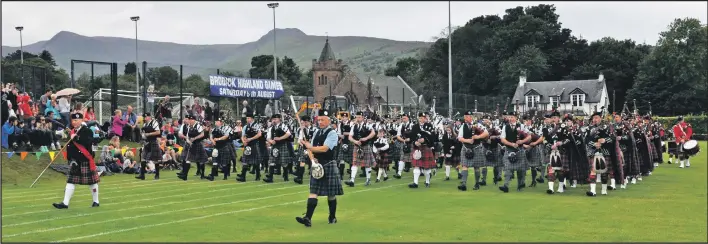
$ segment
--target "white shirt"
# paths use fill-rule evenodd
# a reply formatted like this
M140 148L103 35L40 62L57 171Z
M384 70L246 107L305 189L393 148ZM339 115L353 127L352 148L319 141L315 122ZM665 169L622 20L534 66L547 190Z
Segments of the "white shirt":
M476 127L481 130L484 131L486 131L486 126L485 128L482 124L476 123L478 124L463 124L458 130L457 137L458 139L463 138L463 134L465 126L469 126L473 131L473 137L474 135L474 128Z
M57 104L58 102L58 109L60 113L69 113L71 109L71 108L70 104L66 98L62 97L63 98L58 99Z

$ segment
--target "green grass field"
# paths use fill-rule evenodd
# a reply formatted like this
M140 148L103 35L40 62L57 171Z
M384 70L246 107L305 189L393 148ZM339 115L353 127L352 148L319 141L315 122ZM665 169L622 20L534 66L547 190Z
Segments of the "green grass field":
M269 184L251 181L237 184L233 179L210 182L192 177L186 182L177 179L172 171L163 172L160 180L137 181L132 175L118 175L103 177L100 186L100 208L90 208L91 198L88 186L77 186L68 211L54 209L50 203L63 200L64 177L50 169L33 189L27 188L47 163L48 155L38 161L31 155L21 162L18 155L8 160L5 154L2 163L2 242L52 242L56 241L83 242L259 242L263 241L284 242L508 242L518 241L551 242L641 241L664 242L707 242L707 186L706 155L705 151L691 159L691 168L680 169L677 164L663 164L644 180L623 190L611 191L609 196L585 197L586 186L567 190L565 194L546 195L547 183L519 192L502 193L491 183L478 191L459 192L456 188L457 180L444 181L444 171L440 171L433 179L431 188L407 189L412 177L409 172L402 180L391 179L365 187L360 177L355 188L345 187L345 195L339 198L337 225L327 225L327 204L325 198L321 198L313 219L313 228L306 228L295 222L294 217L304 214L308 187L276 178L276 183ZM5 181L6 174L13 181ZM701 148L708 148L702 141ZM606 239L597 239L600 234Z

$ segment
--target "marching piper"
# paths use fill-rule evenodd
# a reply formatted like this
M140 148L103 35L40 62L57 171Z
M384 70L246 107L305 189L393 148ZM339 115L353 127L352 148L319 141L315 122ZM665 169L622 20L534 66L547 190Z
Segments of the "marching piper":
M350 118L350 114L344 111L341 115L341 121L337 127L337 131L339 139L339 145L338 162L339 162L338 166L340 173L340 177L344 177L344 170L347 163L351 165L348 170L348 173L351 173L352 160L353 160L352 156L353 154L352 150L352 146L349 140L349 136L352 128Z
M338 169L338 163L334 156L334 149L337 145L338 137L338 133L329 127L331 121L326 110L320 110L317 117L318 129L314 135L311 143L306 141L302 145L311 153L317 164L320 165L323 175L320 179L311 176L309 188L310 188L307 203L306 212L304 217L296 217L297 222L307 227L312 227L312 217L318 204L317 196L327 196L329 211L328 224L337 224L336 212L337 208L337 201L336 196L344 194Z
M73 128L70 132L71 139L66 146L67 157L70 167L68 175L63 202L51 204L58 209L66 209L68 208L75 189L75 184L84 185L89 185L93 201L92 207L99 207L98 190L98 184L100 180L94 160L94 153L90 149L93 142L93 131L83 124L83 115L79 113L70 114L71 118L71 127Z
M460 163L461 143L457 139L457 132L454 130L453 125L447 125L443 134L442 140L443 144L443 151L445 154L445 181L449 181L450 179L451 168L453 167L458 168Z
M299 133L298 140L299 146L298 150L300 151L298 162L299 163L296 171L294 180L293 181L299 184L303 184L303 178L305 166L310 164L309 155L308 157L306 149L304 146L304 142L310 142L314 133L316 129L312 124L310 117L306 115L301 116Z
M240 182L246 182L246 174L249 170L249 168L253 168L256 175L254 180L259 181L261 177L260 165L262 160L261 151L259 148L259 140L263 135L260 124L256 123L253 116L254 116L252 112L248 112L246 115L246 124L243 128L241 137L244 147L243 156L241 157L243 166L240 175L235 179Z
M413 124L409 120L409 116L405 113L401 115L401 123L399 127L395 139L400 143L401 147L401 152L400 157L398 163L397 172L394 176L394 178L400 179L403 171L408 172L409 165L411 164L411 156L413 145L413 141L411 140Z
M601 191L601 195L607 195L608 185L608 178L612 181L613 186L615 182L614 175L613 162L610 156L610 150L614 150L614 136L610 134L606 125L601 124L602 118L601 112L597 112L592 115L592 124L586 136L587 139L586 148L590 171L589 177L590 191L586 192L586 196L596 196L596 182L601 182L602 186Z
M554 110L551 114L551 123L548 127L544 129L543 135L546 140L546 147L550 147L547 170L548 178L548 194L563 193L565 189L566 178L569 173L570 159L569 155L570 155L571 146L574 146L570 139L570 131L566 124L560 121L560 113ZM554 185L557 178L559 183L557 190L554 190Z
M530 140L531 140L531 137L517 121L517 116L515 112L507 112L508 119L508 123L502 128L501 141L506 147L506 151L503 157L504 165L504 185L498 188L503 192L508 193L509 189L508 187L513 173L517 173L517 191L521 191L525 186L525 175L527 168L526 164L525 149L521 146Z
M372 149L371 144L373 138L376 134L374 129L364 123L363 113L357 111L354 125L352 127L349 136L349 141L354 145L351 177L350 181L345 184L353 188L358 168L362 168L366 173L366 186L370 185L371 168L375 162L375 160Z
M163 153L159 145L158 140L161 134L161 129L160 123L156 120L152 118L150 113L143 113L144 126L141 128L142 132L142 136L146 143L143 147L142 152L142 156L140 172L139 176L135 177L137 179L145 180L146 167L149 162L155 165L155 174L154 179L158 180L160 176L160 165Z
M269 169L268 173L263 181L267 183L273 183L273 175L276 170L280 170L282 166L282 173L285 181L288 181L288 171L287 166L292 160L292 156L288 147L288 139L291 135L290 131L287 126L286 126L280 122L281 117L278 113L272 115L271 121L272 125L267 134L267 143L271 148L270 152Z
M178 177L186 182L189 171L191 167L191 163L204 164L208 161L208 157L202 143L204 139L204 130L200 123L197 122L196 118L192 115L187 115L188 122L187 135L186 134L187 139L186 142L188 146L186 149L188 150L185 162L186 163L181 173L178 173ZM202 171L200 175L202 179L206 179L205 178Z
M461 157L461 168L462 180L457 188L462 191L466 191L467 189L466 185L468 176L468 168L473 167L475 175L475 184L473 190L478 190L480 187L480 170L482 167L486 167L486 151L482 145L482 141L487 138L489 134L484 126L477 124L473 124L472 111L467 111L464 115L465 123L460 128L457 134L458 141L462 142Z
M376 157L376 165L374 166L378 168L376 183L380 182L382 174L384 176L383 180L386 181L388 180L387 169L391 161L387 153L391 150L389 144L389 138L385 135L387 134L386 130L382 127L382 128L378 130L377 139L373 142L373 146L372 150Z
M543 133L534 126L532 117L529 114L523 117L524 125L531 138L528 142L523 145L526 152L527 165L531 170L531 187L535 187L537 183L537 178L538 171L543 171L542 167L543 149L541 145L544 140Z
M433 132L434 129L432 124L427 120L426 113L418 113L418 119L419 123L414 128L413 132L416 134L414 142L414 151L412 154L412 166L414 167L413 176L413 183L409 184L409 188L418 188L418 180L422 172L425 177L425 184L426 188L430 188L430 180L432 169L436 167L436 164L432 148L437 138Z
M215 145L211 155L213 159L211 174L207 178L208 180L213 181L215 177L218 177L218 170L220 167L224 175L223 180L227 180L230 175L229 167L231 162L235 162L235 160L231 138L232 130L229 126L224 124L223 118L217 117L215 121L215 126L210 134L211 138L210 139L213 143Z
M500 140L501 130L496 126L492 123L491 117L487 115L483 117L483 126L485 126L489 136L484 143L486 149L485 156L487 164L485 165L493 167L493 181L496 186L502 179L503 163L502 159L503 151L500 146ZM486 181L487 171L485 166L482 173L482 181L480 185L486 185Z

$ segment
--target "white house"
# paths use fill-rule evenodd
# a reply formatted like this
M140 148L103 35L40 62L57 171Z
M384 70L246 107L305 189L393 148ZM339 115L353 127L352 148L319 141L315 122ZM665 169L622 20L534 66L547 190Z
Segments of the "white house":
M526 76L520 76L518 85L515 92L512 102L515 111L521 113L531 110L550 111L554 104L561 113L572 113L576 115L589 115L604 106L608 106L609 100L606 83L603 74L600 74L598 79L588 80L541 81L535 82L527 82Z

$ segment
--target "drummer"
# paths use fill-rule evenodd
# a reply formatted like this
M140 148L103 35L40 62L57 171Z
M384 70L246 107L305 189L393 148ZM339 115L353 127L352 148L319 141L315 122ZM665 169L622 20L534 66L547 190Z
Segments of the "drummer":
M684 148L684 143L688 142L691 138L692 134L692 130L691 125L685 122L682 116L679 116L676 125L673 126L673 132L676 140L678 157L679 159L679 168L690 167L689 155Z

